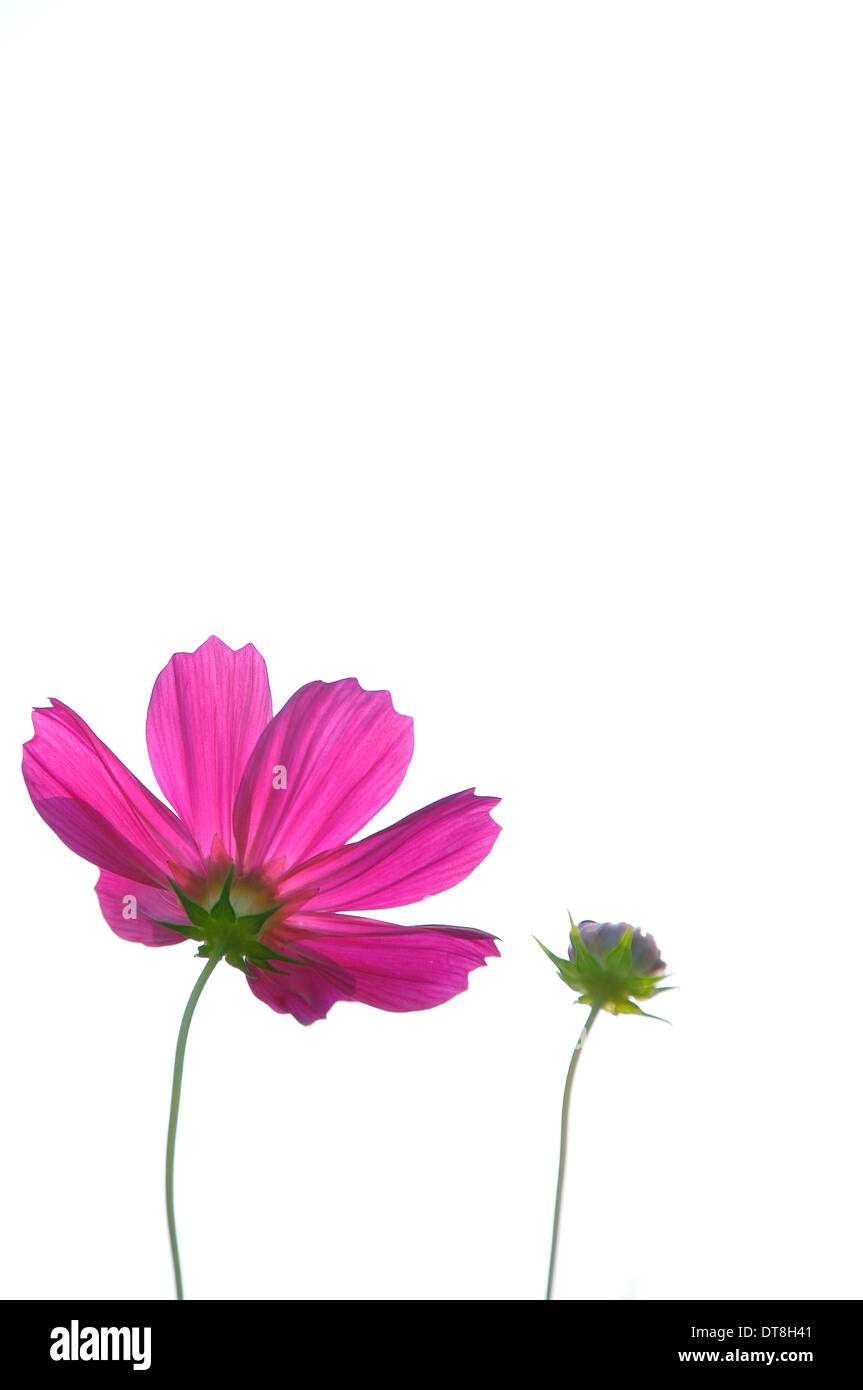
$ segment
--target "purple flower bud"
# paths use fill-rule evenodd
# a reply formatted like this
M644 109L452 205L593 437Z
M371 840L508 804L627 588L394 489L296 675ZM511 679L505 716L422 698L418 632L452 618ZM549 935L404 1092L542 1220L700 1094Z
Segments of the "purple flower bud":
M666 972L666 966L653 936L635 929L632 936L631 943L632 958L633 966L637 972L643 975L654 975Z
M576 928L585 948L595 959L602 962L619 943L627 930L632 933L630 942L632 965L637 974L647 976L662 973L666 968L653 936L642 932L626 923L598 923L594 921L582 921ZM574 960L574 944L571 940L569 947L569 958Z

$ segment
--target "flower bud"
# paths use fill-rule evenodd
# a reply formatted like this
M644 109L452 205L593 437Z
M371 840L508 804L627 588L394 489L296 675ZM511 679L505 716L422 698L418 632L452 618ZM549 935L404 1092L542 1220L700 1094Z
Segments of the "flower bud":
M634 1000L650 998L670 987L661 984L666 968L653 937L626 923L601 923L584 921L575 926L570 916L571 936L567 959L559 958L539 942L546 955L554 962L563 981L579 995L578 1002L613 1013L645 1013Z

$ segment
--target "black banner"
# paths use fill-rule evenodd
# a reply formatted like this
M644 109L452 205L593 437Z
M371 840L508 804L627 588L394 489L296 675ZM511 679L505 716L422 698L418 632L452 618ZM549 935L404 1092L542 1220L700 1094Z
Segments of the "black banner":
M735 1372L737 1368L766 1367L794 1375L846 1368L859 1338L860 1302L560 1302L549 1303L293 1302L8 1302L2 1306L6 1351L26 1373L36 1370L54 1377L146 1376L151 1379L188 1370L242 1376L271 1370L281 1377L306 1376L315 1363L326 1377L351 1368L383 1381L408 1382L416 1377L471 1369L482 1376L532 1363L531 1380L556 1380L560 1361L580 1377L586 1368L620 1373L677 1368L685 1375L704 1367Z

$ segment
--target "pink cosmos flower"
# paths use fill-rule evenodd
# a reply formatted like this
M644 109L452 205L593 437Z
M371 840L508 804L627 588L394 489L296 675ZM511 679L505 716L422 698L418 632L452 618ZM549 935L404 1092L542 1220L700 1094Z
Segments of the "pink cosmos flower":
M265 661L251 644L235 652L212 636L196 652L175 654L156 681L147 716L147 743L155 778L174 811L147 790L71 709L58 701L34 712L35 735L24 747L23 775L37 811L69 848L101 869L96 891L107 923L124 939L158 947L195 939L201 955L223 957L244 972L256 997L307 1025L323 1017L337 1000L355 1000L394 1012L437 1006L466 988L468 973L498 952L491 936L479 930L439 925L400 926L361 915L414 903L459 883L486 857L500 830L489 814L499 799L464 790L436 802L361 840L349 842L388 803L404 778L413 750L412 719L395 712L389 692L363 690L355 679L309 683L296 692L274 718Z

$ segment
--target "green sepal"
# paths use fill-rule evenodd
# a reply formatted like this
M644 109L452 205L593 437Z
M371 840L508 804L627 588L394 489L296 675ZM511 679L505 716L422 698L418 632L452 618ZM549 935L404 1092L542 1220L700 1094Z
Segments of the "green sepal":
M604 957L603 964L606 970L611 971L623 970L632 964L631 951L632 929L631 926L623 935L619 943Z
M237 920L236 914L230 901L230 890L235 867L231 864L219 897L209 910L209 917L216 922L226 924L234 924Z
M571 968L573 964L570 960L558 957L542 943L539 939L534 936L534 939L548 957L557 967L561 971Z
M196 927L205 928L210 925L210 914L202 907L189 898L174 880L168 877L168 882L176 895L191 921Z
M658 1016L646 1012L632 1001L615 1001L614 1003L610 1003L605 1006L609 1012L616 1013L624 1013L635 1014L658 1021L669 1022L669 1021Z
M278 903L271 908L255 914L250 914L239 919L244 924L253 924L256 934L266 921L278 911L282 904Z
M256 959L249 957L255 968L265 970L271 973L278 974L283 974L283 971L279 971L272 962L274 960L298 966L305 966L309 963L273 953L266 959Z
M269 964L270 960L275 960L294 965L304 965L308 963L298 959L289 957L271 949L261 942L253 941L247 946L246 957L252 964L262 966L263 968L274 969Z
M633 1000L608 1000L605 1006L607 1010L613 1014L617 1014L624 1013L645 1016L644 1011Z
M185 937L201 941L205 939L202 931L188 924L180 924L158 919L152 919L157 924L177 932Z

